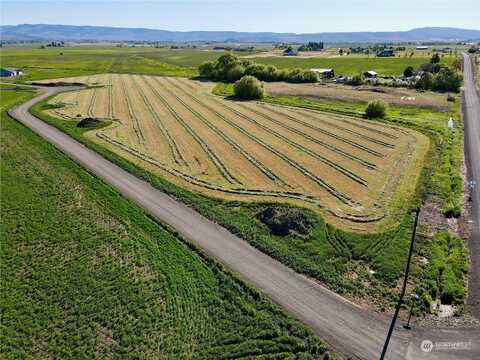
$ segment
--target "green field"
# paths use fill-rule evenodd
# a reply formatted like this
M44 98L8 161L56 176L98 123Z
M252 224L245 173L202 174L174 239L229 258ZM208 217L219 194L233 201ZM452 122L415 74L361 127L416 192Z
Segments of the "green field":
M197 67L203 62L214 60L226 52L197 49L177 49L146 47L122 48L107 46L77 46L61 48L18 47L2 48L0 52L1 66L22 68L26 74L20 81L25 81L105 73L131 73L189 77L198 75ZM251 60L266 64L271 64L281 68L334 68L336 74L352 75L369 70L374 70L383 75L400 75L407 66L417 67L429 60L427 56L384 58L351 55L342 57L320 57L312 58L290 57L258 57ZM446 55L442 60L447 62L452 59ZM243 56L248 54L242 53L238 56Z
M429 57L400 57L382 58L362 56L345 56L341 57L334 57L328 58L320 57L312 58L290 57L264 57L252 58L253 61L269 65L273 65L279 68L292 68L297 67L306 69L315 68L333 68L336 75L353 75L372 70L376 71L379 75L390 76L397 76L403 74L403 71L409 66L417 68L424 63L429 61ZM442 60L447 62L454 58L447 57Z
M322 358L326 348L311 332L285 314L244 283L226 272L216 263L194 250L184 241L152 220L147 215L26 128L6 115L3 110L33 95L31 91L12 91L2 86L1 141L2 246L1 261L2 276L0 302L2 313L0 337L0 353L2 358L113 358L132 359L155 358L171 359L192 358L205 359L260 358L265 359Z
M0 53L1 66L22 68L27 74L20 79L24 81L104 73L135 73L190 77L198 74L196 67L203 61L215 59L224 52L219 52L182 49L177 50L146 48L87 47L79 47L53 48L44 49L27 47L11 48L3 48Z

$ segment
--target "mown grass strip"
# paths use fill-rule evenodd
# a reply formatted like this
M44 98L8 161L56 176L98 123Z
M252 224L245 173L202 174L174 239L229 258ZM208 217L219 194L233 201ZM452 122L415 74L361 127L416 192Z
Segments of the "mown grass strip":
M113 76L111 73L109 77L108 88L108 117L111 119L115 118L114 117L114 113L113 86Z
M94 111L97 95L97 88L93 88L93 92L91 97L90 100L87 112L87 115L92 118L94 118Z

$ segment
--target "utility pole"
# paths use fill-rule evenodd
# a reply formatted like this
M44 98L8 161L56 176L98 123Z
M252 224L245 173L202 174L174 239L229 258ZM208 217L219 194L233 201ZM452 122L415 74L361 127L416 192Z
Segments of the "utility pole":
M381 353L380 360L384 360L388 347L391 336L395 327L395 325L403 300L406 290L412 254L413 253L414 241L416 236L416 232L420 210L418 207L415 211L415 218L409 250L406 266L402 289L399 300L396 307L394 315L392 319L388 333Z

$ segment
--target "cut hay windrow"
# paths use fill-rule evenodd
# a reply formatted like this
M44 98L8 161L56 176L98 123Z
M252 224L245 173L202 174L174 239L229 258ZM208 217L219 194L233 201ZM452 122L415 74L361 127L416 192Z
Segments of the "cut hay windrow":
M322 123L334 128L348 133L360 139L365 140L374 144L393 149L395 145L369 136L347 128L333 123L328 121L323 120ZM258 103L269 111L273 113L287 118L294 122L299 123L304 126L305 126L314 130L318 130L319 128L290 115L284 112L277 111L273 107L264 105L265 104ZM314 119L318 119L306 113L305 116Z
M360 121L367 121L361 120L350 120L341 115L338 114L330 119L334 120L332 121L342 122L361 129L395 140L397 140L398 136L378 129L369 124L371 126L360 124ZM299 109L287 106L279 106L281 107L285 107L289 110L296 113L307 116L314 120L319 121L323 123L329 123L322 117L318 117L319 115L323 115L313 110L305 109ZM382 124L374 124L380 126Z
M108 83L107 88L108 86L108 116L111 120L112 119L114 118L114 114L113 95L113 75L110 74Z
M163 122L159 117L153 107L151 103L145 94L142 88L138 83L134 75L132 78L135 85L142 99L150 114L153 118L158 128L167 142L169 146L170 151L175 162L180 166L189 166L183 155L180 151L178 146L175 140L171 135L169 131L165 126Z
M97 93L97 88L94 88L93 91L90 102L88 107L87 114L89 117L94 118L94 109L96 101Z
M235 150L249 161L253 165L272 181L277 182L282 186L291 187L284 180L274 173L267 167L262 163L256 159L246 151L226 134L214 125L206 118L201 114L193 109L174 93L170 92L171 95L175 97L178 102L179 102L198 119L209 128L213 131L226 142Z
M135 134L136 134L138 142L142 144L145 144L145 138L142 132L139 122L137 118L134 110L131 103L123 76L121 76L120 75L123 92L129 115L130 119L131 119Z
M221 191L226 193L237 194L275 197L295 199L301 200L321 206L320 200L316 197L303 194L296 192L284 191L266 190L242 188L227 188L217 185L215 185L201 179L196 178L188 174L186 174L176 169L173 169L142 153L137 150L115 140L103 133L97 131L96 136L106 142L121 149L138 158L160 168L173 176L181 178L186 181L195 185L207 188L207 189Z
M305 147L291 140L277 132L261 124L236 110L231 108L215 99L215 101L224 107L228 108L234 112L239 116L251 122L255 125L272 134L301 151L305 152L305 153L327 165L353 180L367 187L367 181L361 177L349 170L316 153ZM190 98L217 116L221 118L225 121L225 117L220 113L203 102L196 97L186 92L180 87L170 82L171 83L186 94Z
M264 141L257 137L251 134L247 131L232 121L221 115L222 120L226 122L234 128L252 140L256 142L272 153L280 158L296 169L305 176L317 184L339 200L345 204L349 205L353 205L352 199L348 196L335 189L334 187L324 180L320 178L308 170L303 166L294 160L291 159ZM171 93L171 92L168 88L164 87L165 90Z
M325 135L335 139L339 141L350 145L371 155L373 155L381 158L385 155L381 153L368 147L349 139L342 136L321 128L316 128L315 130ZM239 106L247 109L264 118L273 122L281 124L281 122L268 115L254 109L252 109L241 104L238 104ZM295 118L292 119L296 120Z
M240 112L223 103L219 102L220 105L226 108L264 130L303 152L327 165L351 179L364 186L368 185L367 181L361 177L349 170L316 153L293 141L273 130L261 124ZM194 96L186 93L190 98L234 127L238 130L240 127L212 108ZM247 134L252 139L258 143L265 143L257 137L246 132L242 128L242 133ZM290 159L289 159L291 161L295 161ZM219 101L215 99L215 101ZM283 156L287 156L282 154Z
M330 144L313 137L306 133L300 130L290 126L282 122L271 117L266 117L261 115L261 116L285 129L294 133L306 139L319 145L332 151L361 165L371 170L375 170L376 165L372 163L340 149ZM245 109L253 112L257 114L262 114L242 104L237 104ZM240 112L237 112L238 115L244 118L248 116ZM235 109L229 108L233 111L237 111ZM227 107L227 104L222 106Z
M158 91L151 84L147 84L150 88L157 97L168 111L185 129L192 137L202 148L211 160L220 173L226 180L232 184L242 184L228 169L205 141L194 131L182 117L178 114Z

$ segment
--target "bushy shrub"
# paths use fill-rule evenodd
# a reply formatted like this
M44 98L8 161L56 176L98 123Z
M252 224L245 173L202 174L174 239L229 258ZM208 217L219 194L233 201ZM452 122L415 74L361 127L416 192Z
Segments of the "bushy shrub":
M412 77L414 74L414 68L411 66L409 66L404 70L403 75L408 78L408 77Z
M362 75L358 75L360 74L356 75L355 75L347 81L348 86L349 85L356 86L362 85L364 82Z
M416 82L415 86L417 89L421 89L426 90L431 89L433 86L433 75L429 72L425 72L420 79Z
M234 96L243 99L258 99L263 98L264 94L264 90L263 85L256 77L249 75L245 75L239 80L235 82L234 87Z
M440 62L440 57L438 53L434 53L431 58L430 61L430 63L435 64Z
M296 83L300 83L304 82L303 71L303 70L299 68L296 68L289 71L285 81L290 82Z
M317 73L313 71L309 70L307 70L303 72L303 74L304 82L311 83L315 83L319 81L319 77Z
M199 66L199 72L201 76L209 78L212 78L213 72L214 72L216 63L212 61L208 61L203 63Z
M424 73L420 80L419 79L415 85L417 89L429 90L458 92L462 84L463 78L461 74L449 68L444 66L440 66L438 73L434 74L428 72ZM433 66L439 65L438 63Z
M240 79L245 73L245 68L241 65L235 65L228 71L227 76L227 80L230 82L234 82Z
M379 100L374 100L370 102L369 102L366 108L365 112L365 116L370 119L375 118L383 118L385 117L387 108L386 105L383 101Z

